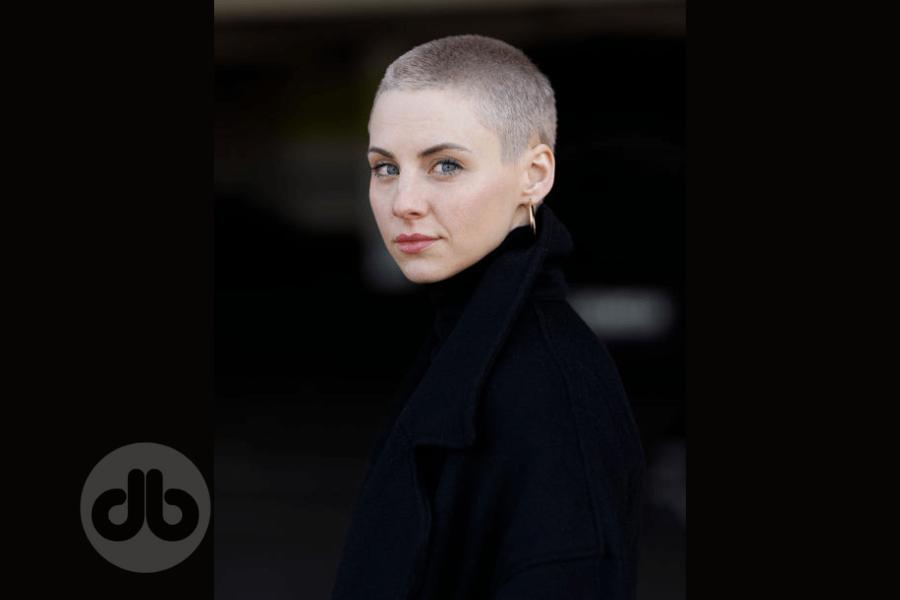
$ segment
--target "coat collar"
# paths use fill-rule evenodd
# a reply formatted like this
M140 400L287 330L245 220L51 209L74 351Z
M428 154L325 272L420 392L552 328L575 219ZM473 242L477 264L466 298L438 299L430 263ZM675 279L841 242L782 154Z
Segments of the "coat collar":
M522 308L547 258L565 257L572 251L572 240L567 230L548 207L542 205L537 213L538 237L529 247L513 247L496 258L488 267L455 325L398 418L414 446L430 445L451 448L464 448L474 446L476 409L481 390L492 365Z

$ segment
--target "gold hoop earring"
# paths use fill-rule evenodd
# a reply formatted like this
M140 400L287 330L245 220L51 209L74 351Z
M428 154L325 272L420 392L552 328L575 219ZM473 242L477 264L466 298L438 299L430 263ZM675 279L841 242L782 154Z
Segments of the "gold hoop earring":
M529 208L530 225L535 236L537 235L536 231L535 210L534 205L530 203Z

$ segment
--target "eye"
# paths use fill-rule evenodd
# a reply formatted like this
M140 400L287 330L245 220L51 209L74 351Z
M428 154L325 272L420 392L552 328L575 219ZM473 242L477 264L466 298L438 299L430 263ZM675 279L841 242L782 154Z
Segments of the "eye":
M379 162L372 167L373 173L378 177L387 177L399 174L399 168L395 165L385 162Z
M448 158L438 161L434 168L435 172L441 175L455 175L458 171L462 170L462 166L458 162L453 159Z

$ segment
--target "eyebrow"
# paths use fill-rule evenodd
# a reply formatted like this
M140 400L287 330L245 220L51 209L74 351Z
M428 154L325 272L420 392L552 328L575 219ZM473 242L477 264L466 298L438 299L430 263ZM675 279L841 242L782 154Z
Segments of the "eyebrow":
M454 143L443 143L426 149L419 153L419 157L423 158L430 155L444 150L451 149L459 150L467 152L472 152L468 148ZM396 158L391 152L375 146L369 148L368 153L377 153L392 159Z

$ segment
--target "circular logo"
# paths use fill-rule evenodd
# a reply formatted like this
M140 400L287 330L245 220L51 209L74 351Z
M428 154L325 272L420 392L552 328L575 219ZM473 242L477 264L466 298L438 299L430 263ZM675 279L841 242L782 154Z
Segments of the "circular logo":
M153 443L137 443L118 448L99 461L87 478L81 496L80 511L83 527L93 547L109 562L125 570L143 573L162 571L181 563L198 547L206 532L212 511L209 490L201 473L187 457L170 447Z

